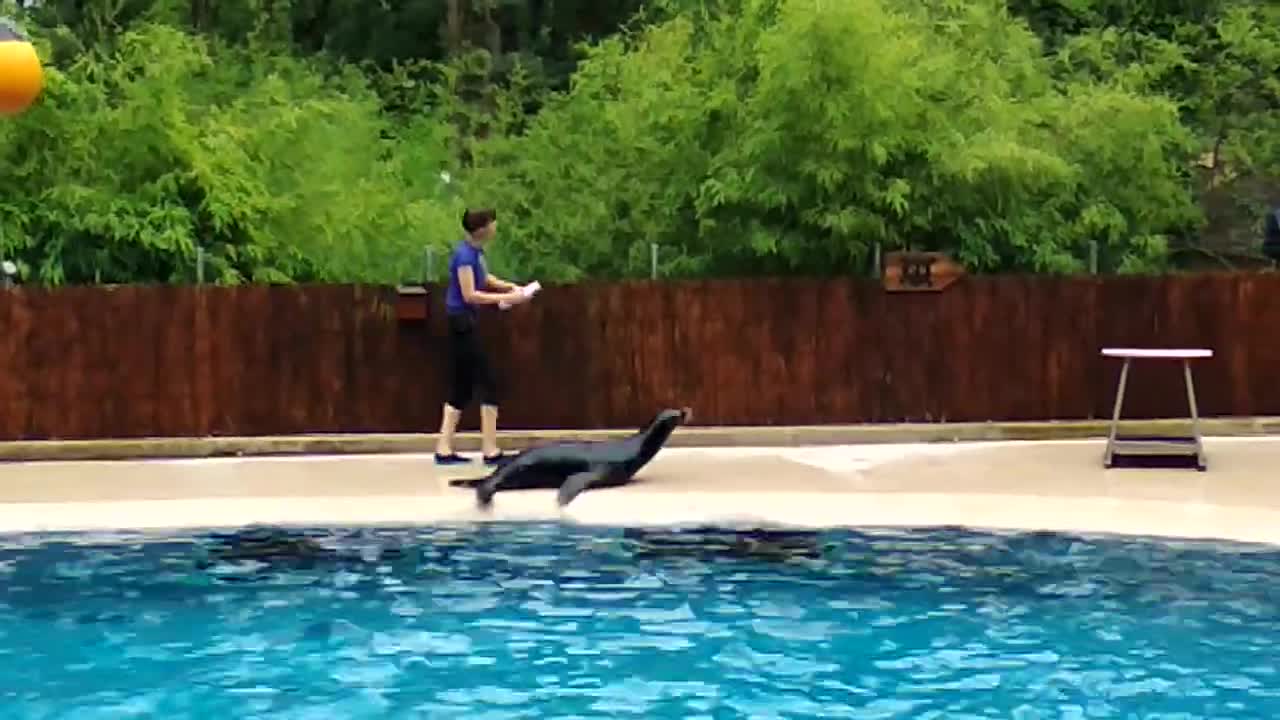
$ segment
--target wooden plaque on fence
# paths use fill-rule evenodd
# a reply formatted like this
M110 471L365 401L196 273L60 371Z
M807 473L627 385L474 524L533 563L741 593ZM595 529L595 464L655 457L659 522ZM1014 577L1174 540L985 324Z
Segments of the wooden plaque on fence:
M887 292L940 292L964 276L964 268L944 253L928 252L896 251L885 254L884 269L882 275L882 285Z
M397 287L397 295L395 311L397 319L402 322L417 322L426 321L428 314L428 303L430 299L430 294L427 288L420 286L402 286Z

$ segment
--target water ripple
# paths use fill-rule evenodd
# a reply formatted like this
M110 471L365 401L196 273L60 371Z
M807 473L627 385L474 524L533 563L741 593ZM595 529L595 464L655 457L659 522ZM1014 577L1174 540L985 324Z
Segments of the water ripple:
M628 717L652 720L857 718L936 720L1003 717L1019 720L1126 718L1280 718L1280 669L1270 645L1280 627L1280 550L1234 544L1068 536L1046 533L879 530L855 533L737 535L722 531L627 531L538 524L435 528L309 529L288 537L265 528L239 535L40 535L0 537L0 701L8 718L256 718L276 720L417 718L518 719Z

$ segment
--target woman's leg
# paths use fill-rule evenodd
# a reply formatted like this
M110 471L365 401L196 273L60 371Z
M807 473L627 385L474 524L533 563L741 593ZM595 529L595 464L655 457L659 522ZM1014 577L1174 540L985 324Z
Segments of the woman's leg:
M482 451L485 458L490 458L500 455L496 439L498 408L497 404L481 404Z
M487 357L478 347L473 368L476 383L479 387L479 394L481 417L482 451L485 459L491 461L500 460L504 457L498 447L496 438L499 409L499 396L497 380Z
M456 454L453 448L454 437L461 414L461 410L453 407L450 403L445 402L442 409L442 419L436 446L436 455L438 460L452 459Z
M462 412L470 401L474 380L474 340L465 320L450 318L449 346L450 364L450 375L448 395L442 409L442 419L436 449L436 460L442 462L466 462L456 454L453 444L457 428Z

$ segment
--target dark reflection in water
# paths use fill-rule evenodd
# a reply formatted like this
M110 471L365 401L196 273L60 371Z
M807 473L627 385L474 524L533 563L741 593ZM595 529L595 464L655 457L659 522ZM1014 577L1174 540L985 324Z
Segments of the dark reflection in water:
M615 718L1068 718L1280 718L1280 671L1272 650L1280 625L1280 551L1260 547L1041 534L984 534L958 530L812 533L624 530L538 524L416 529L282 531L258 528L238 533L164 536L33 536L0 538L0 706L3 718Z

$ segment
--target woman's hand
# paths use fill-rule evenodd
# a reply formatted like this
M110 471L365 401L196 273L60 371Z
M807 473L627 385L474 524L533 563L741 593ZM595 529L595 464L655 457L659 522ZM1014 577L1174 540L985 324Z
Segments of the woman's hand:
M498 304L500 309L505 310L515 305L527 302L541 289L541 284L536 281L524 286L518 286L510 293L504 293ZM517 294L520 299L514 301L510 299L512 293Z
M517 287L516 289L502 294L500 305L507 307L522 304L530 300L532 295L525 293L522 288Z

